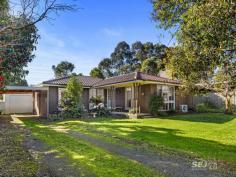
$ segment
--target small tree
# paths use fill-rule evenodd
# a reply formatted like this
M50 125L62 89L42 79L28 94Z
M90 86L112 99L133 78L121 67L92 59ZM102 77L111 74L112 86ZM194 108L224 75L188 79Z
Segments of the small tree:
M82 96L83 88L80 82L77 81L76 76L72 76L69 81L64 92L61 102L61 105L64 111L71 113L72 115L76 117L81 116L82 108Z
M161 107L164 105L164 101L163 97L159 95L156 93L154 93L151 97L149 102L149 106L150 112L152 115L157 116Z

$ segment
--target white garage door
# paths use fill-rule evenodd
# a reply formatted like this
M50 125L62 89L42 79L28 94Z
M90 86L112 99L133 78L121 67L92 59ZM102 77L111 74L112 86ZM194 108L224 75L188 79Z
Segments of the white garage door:
M32 94L9 94L7 95L6 96L6 112L7 114L16 113L32 113L33 111L33 99Z

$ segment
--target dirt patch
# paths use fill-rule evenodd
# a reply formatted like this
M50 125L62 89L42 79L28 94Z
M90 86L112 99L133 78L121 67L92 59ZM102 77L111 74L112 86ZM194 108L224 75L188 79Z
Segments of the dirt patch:
M20 126L19 121L15 118L12 119L10 116L1 116L0 119L0 177L36 177L74 177L85 176L80 173L79 169L74 167L66 158L62 157L59 153L54 151L51 147L47 145L38 139L34 138L29 130L24 127ZM18 124L15 124L16 121Z
M24 131L13 124L12 123L11 124L12 120L9 116L1 116L0 119L0 176L9 177L13 177L11 176L18 177L29 177L34 176L37 172L38 168L38 164L33 158L29 152L22 146L22 142L24 138Z
M37 159L39 163L39 169L37 173L37 176L50 177L55 177L53 176L62 177L73 177L84 176L80 173L79 169L75 168L73 164L70 164L70 163L66 158L62 157L59 153L55 151L50 147L45 144L44 143L28 134L28 138L24 141L24 146L28 149L35 159Z

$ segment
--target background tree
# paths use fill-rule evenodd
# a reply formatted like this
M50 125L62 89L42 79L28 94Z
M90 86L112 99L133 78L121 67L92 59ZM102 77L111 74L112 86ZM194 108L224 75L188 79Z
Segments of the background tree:
M38 37L37 30L35 24L43 20L48 18L51 12L57 13L60 11L73 10L74 8L67 4L63 4L57 3L57 0L25 0L18 3L13 3L14 7L10 6L8 0L1 0L0 3L0 87L2 88L4 85L12 83L12 81L19 81L19 77L24 80L25 76L28 72L23 68L27 67L27 64L33 60L34 56L32 53L36 48L37 41Z
M158 75L159 71L156 59L153 57L151 58L149 58L143 61L141 69L141 71L146 73L154 75Z
M118 43L111 55L110 58L106 58L101 61L98 66L98 67L101 71L103 73L104 77L108 77L113 76L124 74L136 71L140 71L143 67L142 71L147 72L150 74L158 75L159 71L164 69L165 67L163 60L164 59L166 55L166 51L167 47L165 45L159 44L154 44L150 42L144 43L139 42L139 41L132 44L131 47L125 41L121 41L123 42Z
M98 68L97 67L93 68L90 72L90 76L95 77L101 78L104 79L104 77L102 71Z
M55 78L65 77L68 76L72 75L72 73L75 67L74 64L71 63L67 61L61 61L57 66L53 65L52 68L53 69Z
M98 67L102 72L104 77L107 77L105 78L113 76L112 66L112 62L110 58L105 58L99 63Z
M225 99L226 111L228 113L232 113L232 108L231 99L235 91L236 83L236 62L235 64L236 34L235 26L236 18L236 4L232 1L217 0L195 1L183 1L179 0L170 2L158 0L153 2L154 11L153 14L154 19L160 23L161 27L167 28L175 28L178 45L169 52L167 59L168 66L174 75L181 80L185 87L190 91L198 91L203 89L209 91L215 92Z

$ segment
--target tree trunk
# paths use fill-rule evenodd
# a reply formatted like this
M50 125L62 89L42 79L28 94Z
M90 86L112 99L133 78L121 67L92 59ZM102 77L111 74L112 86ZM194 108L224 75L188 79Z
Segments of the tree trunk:
M225 99L225 106L226 108L225 113L228 114L233 114L232 104L231 101L231 97L230 96L226 96Z

